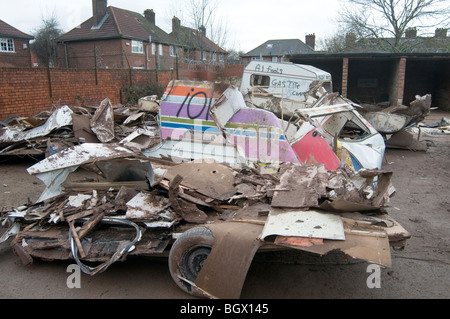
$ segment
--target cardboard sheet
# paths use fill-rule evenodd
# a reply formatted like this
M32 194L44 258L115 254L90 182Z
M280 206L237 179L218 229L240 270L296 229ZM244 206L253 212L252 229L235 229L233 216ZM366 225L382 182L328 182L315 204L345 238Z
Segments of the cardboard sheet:
M215 239L215 243L198 276L195 281L195 285L217 298L226 299L235 299L239 298L250 265L256 252L263 243L258 239L264 226L239 222L235 222L206 225L212 232Z

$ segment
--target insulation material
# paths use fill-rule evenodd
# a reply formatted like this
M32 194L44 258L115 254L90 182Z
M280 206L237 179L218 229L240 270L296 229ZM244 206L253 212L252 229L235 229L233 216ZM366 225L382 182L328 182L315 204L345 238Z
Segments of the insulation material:
M270 212L262 233L260 238L263 240L270 236L278 235L281 236L288 236L314 238L330 239L337 240L346 240L345 236L343 224L341 217L335 214L316 211L311 210L307 211L292 211L288 210L272 209Z

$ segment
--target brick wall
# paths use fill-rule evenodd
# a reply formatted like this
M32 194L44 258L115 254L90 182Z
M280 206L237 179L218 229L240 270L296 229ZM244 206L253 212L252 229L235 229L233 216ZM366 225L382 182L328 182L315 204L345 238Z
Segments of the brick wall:
M0 120L12 115L27 116L32 116L43 110L49 110L52 106L73 105L81 102L87 105L97 105L106 97L110 98L113 104L121 103L121 89L126 86L135 85L145 85L156 82L156 75L154 71L136 70L97 70L53 69L49 71L44 68L0 68ZM159 83L165 86L174 76L174 71L158 71L158 77Z
M244 68L244 64L230 64L225 67L224 71L221 75L221 77L237 77L241 78L243 73Z
M11 115L31 116L45 110L50 110L52 106L77 105L81 103L85 105L97 105L106 97L110 98L113 104L121 103L121 89L128 86L142 86L157 83L165 87L173 79L179 78L181 79L213 81L219 76L242 76L242 67L230 65L219 71L214 69L188 71L164 70L157 71L151 70L109 69L52 69L48 70L44 68L0 68L0 121Z

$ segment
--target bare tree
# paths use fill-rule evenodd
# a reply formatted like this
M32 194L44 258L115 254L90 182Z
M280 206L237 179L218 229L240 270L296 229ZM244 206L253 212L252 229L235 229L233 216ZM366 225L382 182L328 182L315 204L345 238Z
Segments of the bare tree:
M199 31L200 28L206 28L206 36L220 47L224 48L228 41L228 26L226 18L220 15L220 6L218 0L189 0L189 3L185 0L174 4L170 11L170 15L179 17L188 26Z
M365 39L369 38L376 39L392 38L394 41L386 42L379 42L378 45L386 45L390 46L390 51L397 52L406 50L402 46L402 38L406 31L411 28L420 27L423 31L436 26L449 27L450 17L450 2L447 0L347 0L340 15L346 30L354 33L358 39Z
M64 33L59 27L59 23L56 17L53 13L49 18L42 17L42 21L41 25L37 28L33 34L35 38L35 40L31 45L32 50L34 51L38 58L40 63L48 67L53 67L56 61L57 57L57 46L56 39Z

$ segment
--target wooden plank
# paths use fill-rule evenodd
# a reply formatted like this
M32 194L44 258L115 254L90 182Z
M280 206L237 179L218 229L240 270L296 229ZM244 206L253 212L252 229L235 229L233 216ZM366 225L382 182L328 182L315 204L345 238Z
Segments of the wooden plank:
M73 221L77 219L83 218L93 214L95 212L92 210L87 210L85 211L84 211L70 215L71 216L66 216L65 218L69 224Z
M76 244L79 251L80 255L82 258L86 258L86 254L85 253L82 245L74 226L72 222L69 222L69 227Z
M81 239L93 229L103 218L105 214L105 212L104 211L100 211L93 216L86 222L85 222L81 228L78 233L79 239Z

